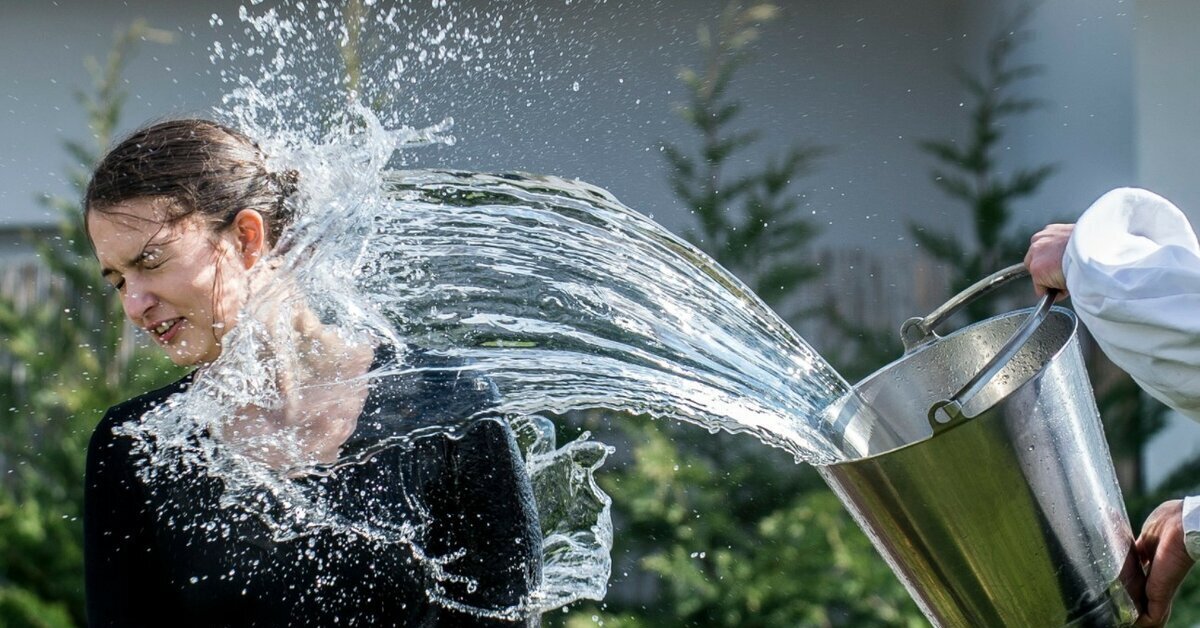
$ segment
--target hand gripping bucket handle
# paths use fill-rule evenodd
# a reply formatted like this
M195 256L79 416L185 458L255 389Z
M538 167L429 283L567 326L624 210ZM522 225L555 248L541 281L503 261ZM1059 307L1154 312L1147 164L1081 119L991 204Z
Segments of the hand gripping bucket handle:
M930 407L928 416L931 428L937 433L953 426L965 419L961 409L1000 372L1025 344L1045 319L1058 294L1057 290L1049 289L1023 324L1013 334L1000 350L961 388L947 399L939 400ZM971 285L925 317L910 318L901 326L901 337L907 354L939 338L934 329L962 308L1013 280L1028 276L1028 271L1023 264L1016 264L995 273Z

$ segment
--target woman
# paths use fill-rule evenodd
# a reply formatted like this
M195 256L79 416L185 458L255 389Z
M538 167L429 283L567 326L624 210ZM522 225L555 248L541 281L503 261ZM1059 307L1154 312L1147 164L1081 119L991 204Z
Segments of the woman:
M264 523L279 505L265 496L254 512L223 503L221 476L183 465L157 472L146 447L128 435L145 414L192 386L197 370L171 385L111 408L93 434L88 454L85 506L85 561L89 620L93 626L190 625L202 626L345 625L506 625L534 623L537 618L502 620L500 611L522 605L539 582L541 541L530 488L510 430L500 419L478 418L490 400L488 383L413 349L348 341L305 310L284 321L307 346L293 353L304 363L275 368L280 403L247 404L204 437L278 472L355 459L320 473L290 473L285 481L327 506L333 519L355 525L317 527L284 541ZM222 356L222 338L236 326L249 297L275 281L269 256L289 225L296 174L268 172L263 153L243 134L210 121L190 119L159 123L138 131L110 151L96 169L85 196L85 224L106 281L118 291L127 317L153 339L177 365L204 369ZM452 422L462 427L454 439L440 434L379 451L378 443L405 438L424 425ZM362 377L398 355L410 366L429 367L423 376ZM388 532L416 541L412 545L386 541Z

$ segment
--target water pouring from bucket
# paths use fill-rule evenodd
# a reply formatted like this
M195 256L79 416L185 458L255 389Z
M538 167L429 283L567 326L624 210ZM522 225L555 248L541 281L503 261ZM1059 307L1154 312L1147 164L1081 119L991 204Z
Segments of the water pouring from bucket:
M978 282L927 317L906 322L902 332L906 354L854 386L856 402L874 411L866 421L843 420L848 430L865 424L863 434L848 434L860 456L819 469L932 622L941 626L1122 626L1136 621L1144 580L1079 345L1077 320L1071 311L1051 306L1055 294L1046 294L1038 307L994 317L941 337L932 329L968 302L1025 273L1019 264Z

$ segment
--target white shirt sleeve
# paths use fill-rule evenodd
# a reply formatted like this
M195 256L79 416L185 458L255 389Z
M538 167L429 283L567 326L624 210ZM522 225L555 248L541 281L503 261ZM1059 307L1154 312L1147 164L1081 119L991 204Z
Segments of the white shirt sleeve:
M1095 202L1078 220L1064 255L1063 270L1075 310L1109 358L1128 373L1151 395L1195 420L1200 421L1200 243L1182 211L1165 199L1144 189L1124 188L1111 191Z
M1185 532L1184 546L1189 556L1196 561L1200 561L1200 535L1196 534L1200 531L1200 497L1188 496L1183 499L1182 510L1183 528Z

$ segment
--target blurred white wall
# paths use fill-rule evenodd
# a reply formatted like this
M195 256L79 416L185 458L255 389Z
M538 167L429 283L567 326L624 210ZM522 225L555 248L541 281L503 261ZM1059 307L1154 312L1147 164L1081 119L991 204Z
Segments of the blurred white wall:
M745 127L767 131L756 158L783 151L793 141L811 141L834 149L807 182L807 198L829 241L872 247L907 247L900 234L907 219L954 220L954 209L928 181L929 160L916 148L915 140L960 132L958 88L948 71L962 58L958 3L947 0L916 0L901 4L885 0L851 0L837 3L784 1L782 18L767 27L755 62L743 71L734 90L746 99ZM447 165L475 169L516 169L583 178L612 190L620 199L679 231L690 223L665 184L666 165L656 148L661 140L688 142L694 136L672 111L685 98L676 76L680 67L703 63L695 42L696 25L717 15L724 0L659 0L651 2L539 1L512 3L478 0L462 4L539 16L544 33L524 39L536 54L530 67L560 80L527 84L483 76L468 84L421 83L442 114L455 117L458 145L417 153L418 165ZM83 137L86 131L72 92L88 83L81 57L106 54L113 30L139 16L178 35L173 45L146 44L127 73L131 98L123 123L125 131L155 117L204 112L218 100L222 88L208 59L208 46L238 26L236 1L60 0L51 3L0 0L0 177L0 225L51 220L31 199L39 192L67 190L59 174L67 161L58 140ZM219 34L208 23L213 13L225 20ZM416 118L414 126L435 121Z
M745 127L767 131L757 157L780 152L794 141L811 141L833 149L805 183L808 206L825 230L822 244L884 251L911 250L905 227L912 220L966 231L963 212L929 183L931 160L916 147L918 140L964 136L964 94L950 72L957 66L975 67L983 44L1015 1L964 5L950 0L846 0L836 3L789 0L780 19L765 29L757 60L741 74L735 90L746 99ZM417 154L418 164L547 172L593 181L677 231L690 223L665 184L665 164L655 149L662 139L687 142L692 136L671 110L683 99L676 70L702 62L695 44L696 24L717 14L722 0L660 0L648 2L536 0L510 4L477 0L464 4L540 15L543 38L526 37L540 71L558 78L557 82L525 84L482 77L472 84L428 84L429 98L457 120L458 145ZM88 83L81 57L106 54L114 30L138 16L177 34L176 44L145 44L127 74L131 96L123 130L162 116L207 112L223 91L208 58L208 46L237 27L236 1L62 0L55 2L0 1L0 226L51 220L31 199L42 191L67 191L60 174L68 159L58 146L61 138L81 138L86 132L73 92ZM1058 0L1043 3L1034 18L1035 38L1021 55L1045 67L1045 73L1027 83L1030 94L1045 99L1049 106L1013 123L1003 164L1059 163L1062 169L1037 198L1019 208L1019 219L1032 226L1050 216L1067 215L1109 187L1135 182L1133 38L1139 27L1130 0ZM1162 14L1170 4L1187 13L1189 2L1144 2ZM1163 16L1183 34L1194 16ZM1166 136L1186 146L1169 122L1155 117ZM1162 41L1153 53L1168 59L1179 49ZM214 13L226 24L215 31L208 22Z
M1200 3L1190 0L1138 0L1137 6L1141 19L1136 33L1137 49L1136 79L1134 89L1136 94L1137 176L1139 183L1171 199L1187 213L1193 224L1200 224L1200 70L1200 39L1197 35L1200 24Z
M1042 100L1045 106L1013 121L1000 162L1009 169L1051 163L1059 168L1035 196L1017 207L1016 219L1031 231L1051 221L1071 221L1094 200L1113 187L1136 184L1134 103L1136 97L1135 74L1135 35L1140 32L1142 19L1134 9L1132 0L1051 0L1036 3L1033 39L1019 49L1017 60L1042 67L1042 72L1025 83L1025 95ZM981 3L969 30L977 42L998 27L1005 14L1011 14L1025 0L1006 0L994 3Z

